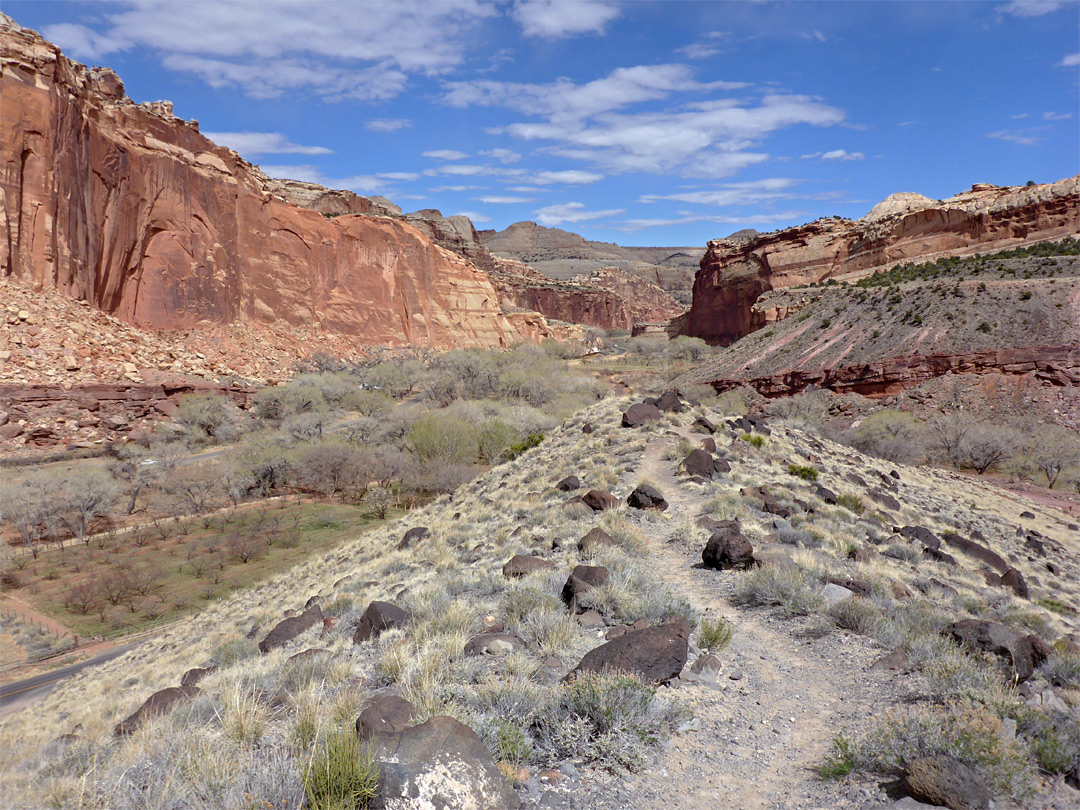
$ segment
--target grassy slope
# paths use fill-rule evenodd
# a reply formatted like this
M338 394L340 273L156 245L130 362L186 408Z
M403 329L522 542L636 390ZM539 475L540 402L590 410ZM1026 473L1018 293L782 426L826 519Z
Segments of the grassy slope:
M673 467L681 453L674 430L685 437L695 414L672 417L637 432L618 428L618 416L629 400L607 400L568 421L537 448L491 471L455 494L325 553L313 555L287 573L217 604L137 650L64 684L31 711L16 715L0 727L5 740L0 787L32 806L49 790L74 808L90 783L105 791L114 807L136 806L129 798L131 767L169 770L154 789L179 791L193 784L219 786L210 806L235 806L228 786L270 779L268 762L285 778L297 769L295 738L302 716L311 710L320 728L354 720L362 695L379 683L395 682L426 714L450 711L479 726L487 740L502 740L491 719L492 696L521 688L522 679L550 656L558 657L560 675L601 640L546 607L579 557L574 550L558 554L556 572L509 585L498 570L516 552L544 546L533 535L571 543L599 522L624 546L602 557L624 584L604 607L612 620L658 619L673 612L696 613L651 573L648 545L674 538L686 544L688 567L705 541L693 508L659 515L619 510L600 519L567 513L552 483L572 473L623 498L641 480L644 451L664 452ZM868 579L883 596L892 581L906 582L914 596L895 609L954 616L992 616L1054 637L1075 627L1075 619L985 588L974 561L962 558L959 570L926 560L903 561L875 553L863 564L846 559L851 544L862 544L868 532L887 536L891 524L920 523L939 531L980 529L997 551L1013 557L1032 585L1033 597L1077 605L1080 576L1077 542L1056 512L1001 493L983 482L945 471L899 467L901 511L866 521L876 509L865 490L844 477L854 471L873 487L894 466L782 427L760 448L721 437L735 464L731 477L706 485L666 479L702 511L722 517L738 516L755 543L794 552L811 598L820 590L822 573ZM242 659L205 680L200 699L118 745L110 737L112 726L155 690L177 684L183 671L222 655L222 644ZM263 633L289 609L297 609L316 593L339 622L324 639L315 630L269 655L244 658L254 644L241 639L255 625ZM516 626L532 643L528 652L498 661L459 658L460 647L489 614L503 621L521 604L530 605ZM791 521L791 529L808 532L804 549L796 551L776 542L772 519L739 494L741 486L767 484L784 500L796 496L817 505L816 513ZM371 599L402 600L413 608L418 624L405 634L392 632L375 644L352 646L350 635L360 611ZM1021 511L1030 508L1038 517L1027 525L1064 544L1055 578L1028 560L1015 531ZM814 464L824 485L859 497L871 508L863 518L815 500L809 484L786 472L789 463ZM289 655L311 646L330 648L334 658L305 674L285 662ZM84 727L76 756L43 750L49 740L80 722ZM406 528L426 524L434 535L411 551L394 549ZM933 576L959 590L955 597L931 587L924 596L915 584ZM832 622L816 598L807 603L820 622ZM580 433L585 419L597 426L592 435ZM614 761L633 752L613 751Z

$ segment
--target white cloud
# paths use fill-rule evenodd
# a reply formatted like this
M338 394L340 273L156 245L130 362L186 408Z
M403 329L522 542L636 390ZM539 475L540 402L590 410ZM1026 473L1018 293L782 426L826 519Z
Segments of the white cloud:
M1071 113L1060 113L1050 111L1043 113L1042 118L1045 121L1055 121L1071 119L1074 115Z
M808 215L806 211L789 210L770 214L756 214L745 217L734 217L730 216L712 217L691 214L687 212L677 212L681 215L673 218L636 218L608 224L611 229L627 233L632 233L658 227L706 222L721 224L746 226L759 225L770 225L778 223L797 222L805 219Z
M1073 54L1069 54L1064 57L1060 63L1060 66L1065 67L1071 67L1080 66L1080 53L1075 53Z
M594 211L586 211L584 203L572 202L543 207L534 212L538 223L547 227L551 227L567 223L575 223L589 221L609 217L623 213L625 209L613 209Z
M658 201L677 201L703 205L724 206L750 204L757 204L794 196L788 191L800 182L790 178L768 178L763 180L726 184L716 189L701 191L686 191L668 195L643 195L638 201L642 203L650 203Z
M479 152L480 155L490 157L499 161L504 164L512 163L520 161L522 156L511 150L503 148L497 148Z
M535 202L535 198L520 197L514 196L480 196L472 199L487 204L515 204Z
M699 43L693 43L676 50L676 52L682 54L689 59L705 59L719 54L724 51L713 44Z
M546 193L552 190L532 185L514 185L512 186L507 186L507 190L520 193Z
M619 9L615 3L601 0L518 0L511 13L513 17L521 26L524 35L554 39L586 33L602 33L605 25L619 15Z
M237 132L204 132L203 134L211 140L226 146L244 155L275 154L290 154L323 155L333 154L333 150L318 146L302 146L291 142L287 136L281 133Z
M451 161L460 160L470 156L460 151L445 149L426 151L422 153L422 157Z
M1025 119L1029 117L1029 113L1022 113L1013 115L1009 117L1013 120L1018 120Z
M590 184L602 180L604 175L592 172L576 170L566 170L562 171L541 171L529 176L529 182L538 185L565 184L575 185Z
M456 192L462 192L470 190L476 190L483 189L483 186L471 185L445 185L443 186L434 187L430 189L431 193Z
M365 123L365 128L371 131L380 132L392 132L412 127L412 122L408 119L374 119Z
M844 112L815 98L768 91L756 101L746 98L707 98L670 109L626 111L632 105L666 99L674 93L693 92L700 98L703 92L748 89L749 84L728 82L698 83L688 65L672 64L620 68L601 78L580 85L564 77L548 84L523 84L486 81L448 83L443 102L458 107L493 106L509 108L539 118L487 130L491 134L509 135L527 141L550 141L538 151L618 172L678 173L719 178L768 159L768 154L752 148L774 131L795 125L830 126L844 123Z
M1010 2L998 7L998 13L1001 14L1022 17L1031 17L1040 16L1054 12L1065 6L1064 0L1012 0Z
M843 149L801 155L801 159L819 159L825 161L860 161L865 159L865 154L860 152L848 152Z
M802 32L801 34L802 38L816 41L820 43L825 43L827 40L826 36L819 30L815 30L808 32Z
M340 178L333 178L325 176L321 169L312 165L304 164L302 165L264 165L260 167L268 176L318 184L331 189L344 189L353 191L359 194L379 194L387 189L387 180L373 175L358 175Z
M413 181L418 179L422 176L418 173L408 172L381 172L376 175L381 178L403 181Z
M410 74L439 75L463 63L471 28L480 20L501 13L497 5L479 0L441 0L437 4L418 0L396 0L392 3L312 3L301 0L256 3L156 2L149 0L123 0L101 13L99 22L47 26L43 33L78 58L91 59L141 46L158 52L168 69L194 73L213 86L237 85L255 97L271 97L293 89L332 98L380 99L399 94Z
M97 32L83 25L67 23L44 26L42 32L45 38L59 45L68 56L83 60L98 60L105 55L126 49L129 45L108 35Z
M465 108L473 106L499 106L531 114L545 115L556 121L576 121L637 103L667 98L673 92L699 91L716 89L729 90L746 88L748 84L736 82L698 83L688 65L666 64L614 69L608 76L579 85L564 77L547 84L525 84L486 80L447 83L448 90L442 100L451 106Z
M470 219L474 223L487 223L491 221L491 218L478 212L461 211L452 216L464 216Z
M1041 134L1050 129L1050 125L1045 125L1038 127L1032 127L1024 129L1012 130L1003 130L987 133L986 137L1005 141L1015 143L1019 145L1030 146L1036 145L1042 141L1044 136Z

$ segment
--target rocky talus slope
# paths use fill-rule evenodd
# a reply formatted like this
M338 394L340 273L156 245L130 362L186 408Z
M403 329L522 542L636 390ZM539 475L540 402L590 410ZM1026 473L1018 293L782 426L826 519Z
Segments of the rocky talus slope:
M1063 778L1039 773L1028 747L1035 721L1075 725L1079 678L1061 665L1075 655L1080 549L1074 516L960 474L881 462L782 424L731 418L667 394L651 405L609 399L572 418L536 447L454 493L221 604L62 686L33 709L3 722L5 799L12 808L37 807L47 798L62 806L235 808L302 804L301 774L330 738L355 730L374 744L386 806L420 808L417 800L390 801L411 789L455 806L577 808L737 807L754 809L911 807L891 802L896 790L928 789L917 757L957 756L975 795L994 796L998 810L1075 807L1078 794ZM852 768L829 781L817 775L842 731L851 742ZM730 644L708 631L721 618L731 631ZM816 470L817 480L790 472L789 464ZM898 746L900 760L879 757L883 746ZM979 628L1002 643L979 645ZM605 671L604 661L639 677ZM1018 718L1010 727L992 711ZM514 786L493 777L496 765Z
M403 221L378 214L392 210L385 205L342 193L335 195L270 180L254 166L200 134L197 122L178 119L167 102L132 104L115 72L85 67L63 56L57 47L5 17L0 19L0 227L9 235L0 245L0 273L39 287L53 287L133 325L158 329L187 329L206 324L259 323L290 328L310 327L371 344L508 346L543 326L539 316L522 325L505 317L487 275ZM314 210L286 201L306 199Z
M710 383L725 390L747 383L769 397L796 393L812 385L877 397L890 395L934 379L959 375L1000 375L1029 378L1036 385L1059 391L1064 409L1076 408L1080 365L1080 260L1064 245L1045 250L1059 250L1066 255L1026 256L982 256L924 265L906 272L902 267L856 285L803 286L765 293L754 305L754 312L765 319L765 326L736 341L686 375L680 382Z
M910 192L892 195L858 221L830 218L771 233L710 241L694 282L693 301L686 333L726 346L765 324L765 313L753 306L765 292L827 280L851 281L905 262L977 254L1080 234L1080 175L1054 183L1020 187L1001 187L978 184L968 191L937 202Z

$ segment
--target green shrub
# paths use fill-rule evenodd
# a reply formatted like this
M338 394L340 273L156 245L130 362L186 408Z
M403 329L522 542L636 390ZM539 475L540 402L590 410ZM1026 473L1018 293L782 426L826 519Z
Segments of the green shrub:
M863 513L865 507L861 498L855 495L845 493L838 495L837 500L838 505L847 509L853 513L859 515Z
M714 653L722 651L731 641L733 634L733 626L721 617L715 620L702 619L699 629L698 647L707 652Z
M478 454L478 439L476 429L462 419L437 412L432 412L422 416L411 425L406 437L409 447L422 461L434 461L446 464L467 464L475 461Z
M490 464L495 464L502 460L518 442L518 433L516 429L499 419L490 419L483 423L479 432L478 441L481 457Z
M510 461L528 450L538 446L545 438L544 434L540 433L532 433L522 440L514 443L507 449L506 456Z
M818 477L818 471L812 465L804 465L790 464L788 467L788 472L793 475L808 481L817 481Z
M766 440L761 434L752 434L744 433L739 436L740 440L744 441L756 448L763 448L766 444Z
M853 742L841 731L833 737L833 753L826 762L818 770L819 776L824 780L840 779L852 773L856 768L856 750Z
M379 774L379 767L370 748L362 743L352 728L345 728L324 739L319 745L303 772L301 778L310 807L314 810L362 810L368 806L377 793Z
M245 638L237 638L225 642L218 646L211 655L212 660L220 667L227 667L254 656L258 653L258 645L254 640Z

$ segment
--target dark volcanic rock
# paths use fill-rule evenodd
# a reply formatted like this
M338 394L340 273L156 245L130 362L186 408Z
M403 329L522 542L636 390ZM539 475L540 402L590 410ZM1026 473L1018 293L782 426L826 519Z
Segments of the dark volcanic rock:
M753 554L754 550L750 540L740 531L737 526L723 526L715 530L709 539L702 553L702 561L706 567L722 570L730 568L748 568L754 564Z
M458 810L463 807L481 810L511 810L518 807L517 795L497 766L487 746L471 729L451 717L435 716L426 722L397 732L373 733L369 739L380 768L379 795L386 808L424 808L428 810Z
M920 801L957 810L981 810L989 807L990 793L980 776L965 764L951 757L939 755L916 759L908 764L904 781L904 785L909 795Z
M412 703L396 695L385 694L376 697L360 714L356 721L356 731L361 740L366 740L375 733L398 733L411 726L415 718L415 708Z
M572 611L576 611L580 597L594 587L603 586L609 579L609 570L603 566L596 566L578 565L572 571L562 589L561 598L565 605Z
M589 552L603 546L610 546L614 547L618 545L611 536L598 526L591 530L579 540L579 549L584 552Z
M667 391L657 398L656 403L656 407L661 411L677 413L681 413L686 410L686 406L676 391Z
M964 537L955 533L949 532L943 534L942 538L946 544L969 556L981 561L995 569L1000 575L1009 569L1008 563L998 554L989 548L973 540Z
M712 434L715 434L717 428L715 424L703 416L698 416L692 424L692 428Z
M622 417L622 426L628 428L635 428L643 425L650 421L656 420L661 418L661 414L658 408L654 404L638 403L629 407Z
M949 625L946 629L947 634L962 644L972 649L988 652L1001 659L1001 670L1006 680L1021 683L1030 678L1033 672L1035 652L1029 639L1001 623L983 620L967 619Z
M502 567L503 576L510 579L523 577L529 574L554 569L554 563L543 558L530 555L516 555Z
M1012 589L1017 596L1025 599L1029 599L1029 592L1027 584L1022 574L1016 568L1010 568L1001 576L1001 584Z
M377 637L385 630L401 626L408 622L409 616L408 612L394 604L381 601L372 601L360 619L353 637L353 643L361 643Z
M579 489L581 485L579 478L575 474L564 478L555 485L555 488L560 491L573 491Z
M133 733L145 722L153 717L165 714L179 701L196 696L200 690L196 686L180 687L170 687L154 693L131 715L117 725L114 730L114 736L123 736Z
M685 618L677 617L661 624L628 632L590 651L567 677L571 678L577 673L622 671L637 675L649 682L662 683L677 677L686 664L690 626Z
M276 625L258 645L261 652L266 653L286 643L317 624L321 624L324 618L321 609L317 604L297 616L287 618Z
M190 669L184 673L181 679L181 687L196 687L198 683L217 669L216 665L212 664L204 668L194 668Z
M655 509L661 511L666 510L669 505L660 492L650 485L642 484L637 487L628 497L627 502L630 507L640 509Z
M619 503L618 499L609 492L598 490L589 490L582 499L585 504L594 511L602 511L617 508Z
M429 529L426 527L415 527L408 530L404 535L402 539L397 546L398 550L408 549L417 543L429 534Z
M941 547L941 541L932 531L922 526L905 526L898 530L901 535L908 539L914 539L922 543L924 547L937 550Z
M713 457L710 453L703 449L694 449L680 464L687 475L711 478L717 473L730 471L730 465Z

